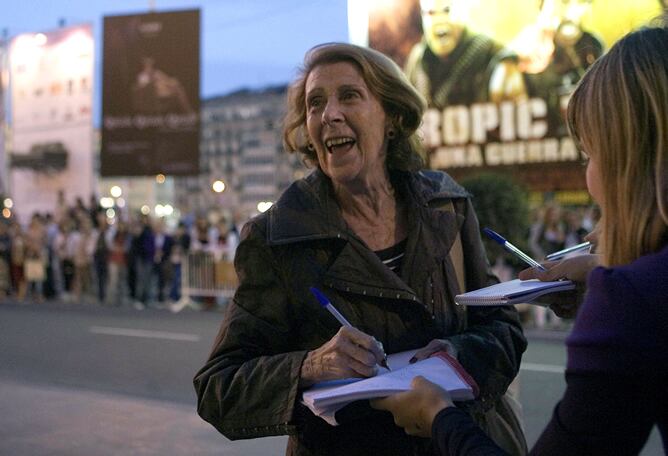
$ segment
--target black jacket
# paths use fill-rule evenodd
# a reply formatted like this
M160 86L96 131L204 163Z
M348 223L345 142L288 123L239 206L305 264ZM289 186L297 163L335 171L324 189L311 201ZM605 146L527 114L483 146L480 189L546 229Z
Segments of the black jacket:
M199 414L230 439L291 434L287 454L311 455L399 454L427 454L428 440L409 437L393 423L390 413L371 410L366 403L355 403L336 414L341 425L333 428L301 406L298 385L301 364L307 352L321 346L337 332L340 325L308 292L310 286L319 287L354 326L382 342L388 354L422 347L435 338L448 339L458 351L458 359L478 383L482 397L470 406L475 416L501 396L518 371L521 355L527 345L515 309L510 307L468 309L454 304L452 297L460 291L448 253L459 229L465 256L467 289L476 289L497 281L490 273L479 234L478 224L466 191L443 172L393 173L397 193L408 202L410 227L401 278L388 269L366 245L346 227L334 199L330 181L318 170L309 176L291 185L271 209L245 225L234 261L241 282L227 312L209 360L194 378ZM457 213L433 208L452 199Z

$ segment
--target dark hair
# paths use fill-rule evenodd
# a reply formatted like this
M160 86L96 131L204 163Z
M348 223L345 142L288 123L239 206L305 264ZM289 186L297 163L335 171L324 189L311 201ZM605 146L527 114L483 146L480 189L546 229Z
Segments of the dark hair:
M306 54L298 77L291 85L288 91L288 105L283 128L283 144L289 152L301 152L307 161L317 164L316 152L308 149L308 137L305 131L306 118L305 85L310 72L319 65L346 62L353 64L359 71L369 89L379 100L385 112L391 120L396 133L395 137L389 141L386 166L390 169L410 171L422 168L424 164L422 143L417 133L426 105L424 100L408 81L402 71L390 58L375 50L345 43L326 43L312 48Z

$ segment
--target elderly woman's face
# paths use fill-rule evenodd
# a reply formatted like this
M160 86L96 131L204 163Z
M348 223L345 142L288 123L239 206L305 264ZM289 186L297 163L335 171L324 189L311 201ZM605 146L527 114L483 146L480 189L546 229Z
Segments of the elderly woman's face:
M320 166L324 173L337 183L367 182L377 176L384 176L384 169L387 145L386 135L389 124L388 118L380 102L370 90L357 68L351 63L341 62L316 66L308 75L305 86L306 121L309 138L315 148Z

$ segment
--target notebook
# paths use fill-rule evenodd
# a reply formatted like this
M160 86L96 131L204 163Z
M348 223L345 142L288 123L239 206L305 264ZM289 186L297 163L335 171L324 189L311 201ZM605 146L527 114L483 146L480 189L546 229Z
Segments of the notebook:
M516 279L510 281L497 284L484 288L455 296L455 301L457 304L470 306L484 306L507 305L519 303L529 303L546 306L547 304L532 302L537 298L546 294L574 289L575 285L572 281L566 280L545 282L534 279L524 281Z
M410 385L413 378L419 375L437 384L449 392L453 400L457 401L472 400L478 395L478 388L475 382L459 363L456 359L444 352L439 352L424 360L412 364L408 363L416 351L412 350L388 356L388 364L391 370L379 368L379 373L374 377L362 379L346 379L320 383L313 386L303 393L302 401L315 415L319 416L332 425L336 426L335 412L354 401L387 396L396 393L410 390Z

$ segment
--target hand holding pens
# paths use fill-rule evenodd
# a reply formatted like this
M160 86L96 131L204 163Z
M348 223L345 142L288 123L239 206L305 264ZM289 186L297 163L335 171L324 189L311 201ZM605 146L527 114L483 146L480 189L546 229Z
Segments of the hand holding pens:
M326 309L341 323L344 328L354 328L340 312L336 309L325 295L321 291L314 287L310 287L311 292L322 306ZM381 358L378 362L379 365L389 370L389 366L387 364L387 358L381 344L372 337L360 332L360 334L371 338L373 343L375 343L375 348L372 344L370 347L370 351L376 355L380 352ZM368 341L364 340L360 346L365 349L368 344Z
M509 242L499 234L488 228L484 228L482 231L493 240L502 246L503 248L512 253L518 258L522 260L529 265L543 271L547 270L539 263L526 254Z

